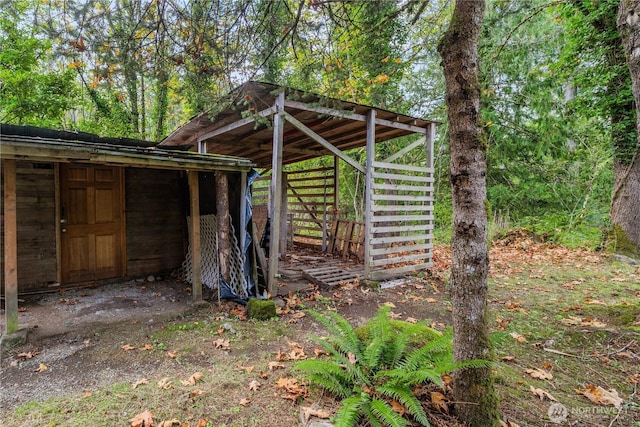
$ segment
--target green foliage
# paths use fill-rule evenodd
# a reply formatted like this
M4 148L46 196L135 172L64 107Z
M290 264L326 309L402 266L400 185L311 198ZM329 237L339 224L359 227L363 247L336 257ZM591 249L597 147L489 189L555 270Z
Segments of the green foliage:
M55 67L46 67L50 52L50 42L35 34L31 34L20 26L19 18L6 11L0 12L0 122L18 124L27 124L53 127L62 125L65 112L69 110L73 104L76 93L74 81L74 73L70 70L55 70Z
M409 426L412 422L394 411L390 401L396 401L403 405L413 420L421 425L429 426L428 420L420 402L413 392L413 387L430 382L442 387L441 376L456 369L467 367L487 367L489 362L473 361L454 364L452 354L452 330L447 330L444 334L431 329L425 334L426 325L408 324L401 327L389 317L390 307L382 307L375 316L357 333L345 318L334 312L323 314L312 312L313 316L332 333L327 339L317 339L329 356L322 359L309 359L298 362L294 368L302 373L314 384L324 389L337 398L342 399L342 404L336 415L336 426L355 426L363 418L371 426ZM418 336L428 338L419 345L415 344Z

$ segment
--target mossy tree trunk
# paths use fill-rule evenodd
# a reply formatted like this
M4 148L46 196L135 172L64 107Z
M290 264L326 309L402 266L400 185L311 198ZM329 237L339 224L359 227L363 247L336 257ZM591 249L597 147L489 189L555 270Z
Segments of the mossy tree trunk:
M478 42L484 14L484 0L457 0L450 25L438 45L445 77L450 151L450 176L453 198L454 226L451 246L453 251L451 282L452 313L454 332L454 360L461 361L476 359L489 359L491 355L486 314L488 261L486 195L486 149L481 121L478 52ZM492 383L490 369L460 369L454 374L453 387L456 413L461 420L473 426L499 426L499 414L496 395Z
M611 220L618 240L626 247L624 251L636 256L640 254L640 143L637 136L627 153L616 153L614 162L615 180L611 209ZM640 0L621 0L618 12L617 24L622 40L631 77L632 90L634 95L637 117L640 106ZM640 121L636 118L636 126L640 131Z

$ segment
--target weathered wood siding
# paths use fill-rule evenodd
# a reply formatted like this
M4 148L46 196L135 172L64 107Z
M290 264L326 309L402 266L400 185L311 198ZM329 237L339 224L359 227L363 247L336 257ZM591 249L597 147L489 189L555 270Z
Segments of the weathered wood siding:
M187 237L186 222L186 205L188 201L188 189L182 172L139 168L126 168L125 175L127 261L127 275L132 276L168 272L180 266L184 258Z
M56 253L55 200L55 171L53 163L37 163L18 161L16 165L17 221L18 279L19 292L23 293L41 289L56 281L57 270ZM0 230L4 239L4 205L0 209ZM0 276L2 276L2 284L4 288L4 255L0 259ZM4 193L0 190L1 195L0 199L4 200Z

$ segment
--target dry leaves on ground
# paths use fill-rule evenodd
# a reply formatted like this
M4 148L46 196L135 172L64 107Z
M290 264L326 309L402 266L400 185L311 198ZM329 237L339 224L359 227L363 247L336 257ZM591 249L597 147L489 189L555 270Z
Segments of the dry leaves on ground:
M540 388L536 388L530 385L530 391L535 395L539 397L542 401L546 398L552 401L557 401L557 399L553 396L546 390Z
M553 379L553 375L551 373L539 368L534 368L536 369L525 369L525 372L531 376L532 378L544 380L549 380Z
M154 414L147 410L138 414L129 420L130 422L130 427L152 427L155 425L153 420Z
M201 379L203 374L201 372L197 372L193 374L186 380L182 380L181 382L183 386L187 386L194 385Z
M323 419L327 419L332 415L329 411L321 409L317 409L310 407L301 407L301 411L303 415L306 424L309 420L311 416Z
M618 393L615 389L611 389L607 390L599 386L595 386L591 384L587 384L584 389L575 389L576 393L582 395L586 397L594 403L604 405L610 405L615 407L619 409L624 401L618 394Z

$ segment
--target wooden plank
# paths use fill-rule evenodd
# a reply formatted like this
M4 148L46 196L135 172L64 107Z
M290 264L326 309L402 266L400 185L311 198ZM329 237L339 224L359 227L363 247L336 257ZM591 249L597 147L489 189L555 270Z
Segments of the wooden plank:
M287 250L288 222L288 210L287 181L287 173L283 172L281 175L281 193L282 201L281 199L280 218L280 242L279 246L280 250L280 255L283 259L286 255Z
M416 231L431 230L433 226L430 224L420 224L418 225L411 225L405 226L407 225L395 226L376 226L372 229L375 234L390 233L406 233Z
M302 174L306 174L320 172L332 171L334 167L319 167L321 168L307 169L295 171L288 171L288 174L291 175Z
M374 267L391 265L400 263L404 263L417 260L431 259L431 253L418 253L420 254L406 255L397 257L389 258L388 257L377 259L372 259L372 264Z
M350 165L364 174L365 172L364 168L357 162L320 136L314 132L301 122L294 117L287 113L284 113L284 118L312 139L330 151L335 155L342 159Z
M390 173L386 173L375 171L373 173L373 177L377 179L395 180L402 181L416 182L431 183L435 182L433 176L411 175L396 174Z
M431 249L434 245L431 243L427 243L423 244L419 244L400 246L394 246L385 248L375 249L371 249L372 256L386 255L405 252L408 253L416 251L427 250Z
M421 183L417 185L399 184L384 182L386 183L374 183L374 190L381 190L402 191L406 191L426 193L430 191L430 187Z
M61 244L61 222L62 218L61 213L60 190L60 163L54 163L54 187L55 209L55 224L56 268L56 279L57 283L62 283L62 265Z
M431 261L428 262L417 264L412 264L399 267L384 269L377 270L373 271L372 276L372 280L380 280L397 277L401 276L407 273L411 273L420 271L428 269L434 267Z
M370 196L372 196L372 200L377 201L403 201L416 202L433 201L433 196L429 195L425 196L421 195L406 195L398 194L400 195L390 194L379 194L375 193Z
M392 163L397 159L408 153L419 146L425 144L427 137L423 136L417 140L411 143L392 155L382 161L388 163Z
M263 277L269 277L268 272L268 263L263 249L260 245L260 236L258 236L258 229L256 223L253 221L251 221L251 234L253 242L254 251L256 256L258 266L262 272Z
M326 267L321 270L317 269L311 269L303 270L303 277L325 288L330 288L356 280L362 276L363 272L359 270L345 270L334 267Z
M432 168L429 168L421 166L402 164L383 162L374 162L373 167L377 169L389 169L393 171L405 171L416 172L420 173L429 174L434 172Z
M371 240L373 236L371 217L372 209L374 202L372 198L374 179L374 172L373 164L375 161L375 131L375 126L376 110L370 109L367 118L366 151L366 165L365 188L365 217L364 260L364 275L365 279L371 278L372 264L371 266L372 257L370 254L371 244Z
M191 261L193 277L192 290L192 297L194 301L198 301L202 300L202 265L200 220L199 197L199 180L197 171L188 171L188 177L190 196L190 210L191 226L190 230L191 256Z
M268 280L267 279L268 294L274 297L277 293L277 279L279 263L280 244L282 196L283 188L281 184L283 161L284 117L285 113L284 108L284 90L278 94L275 105L276 111L273 120L273 149L271 166L272 174L270 197L271 202L270 213L271 224L270 228Z
M230 237L231 232L229 210L229 191L228 176L225 171L216 171L215 176L216 204L216 215L218 239L217 238L218 250L218 260L219 272L224 281L229 283L231 267L229 263L231 254Z
M383 216L372 216L372 222L385 222L394 221L398 222L415 221L431 221L434 219L433 215L387 215Z
M371 245L376 245L388 243L399 243L403 242L426 241L431 241L433 237L432 233L427 233L429 234L409 235L398 236L384 237L374 237L371 241Z
M5 308L5 334L11 334L17 332L19 328L18 317L18 281L17 268L18 264L17 253L17 210L16 187L16 161L12 159L5 159L3 162L3 176L4 180L3 187L4 209L3 213L4 219L4 286Z
M407 204L406 202L402 205L374 205L372 208L372 212L404 212L408 214L410 212L421 212L429 211L428 208L433 204L433 200L428 202L422 202L418 204Z
M207 140L214 137L228 132L235 129L246 125L252 123L256 121L256 117L267 117L272 115L276 112L275 105L259 112L251 117L248 117L214 130L198 137L197 140L199 143Z
M314 112L325 115L352 120L361 121L366 121L366 116L361 114L357 114L353 112L347 111L343 111L335 109L319 106L312 106L306 103L296 101L286 100L285 102L285 106L295 109Z

